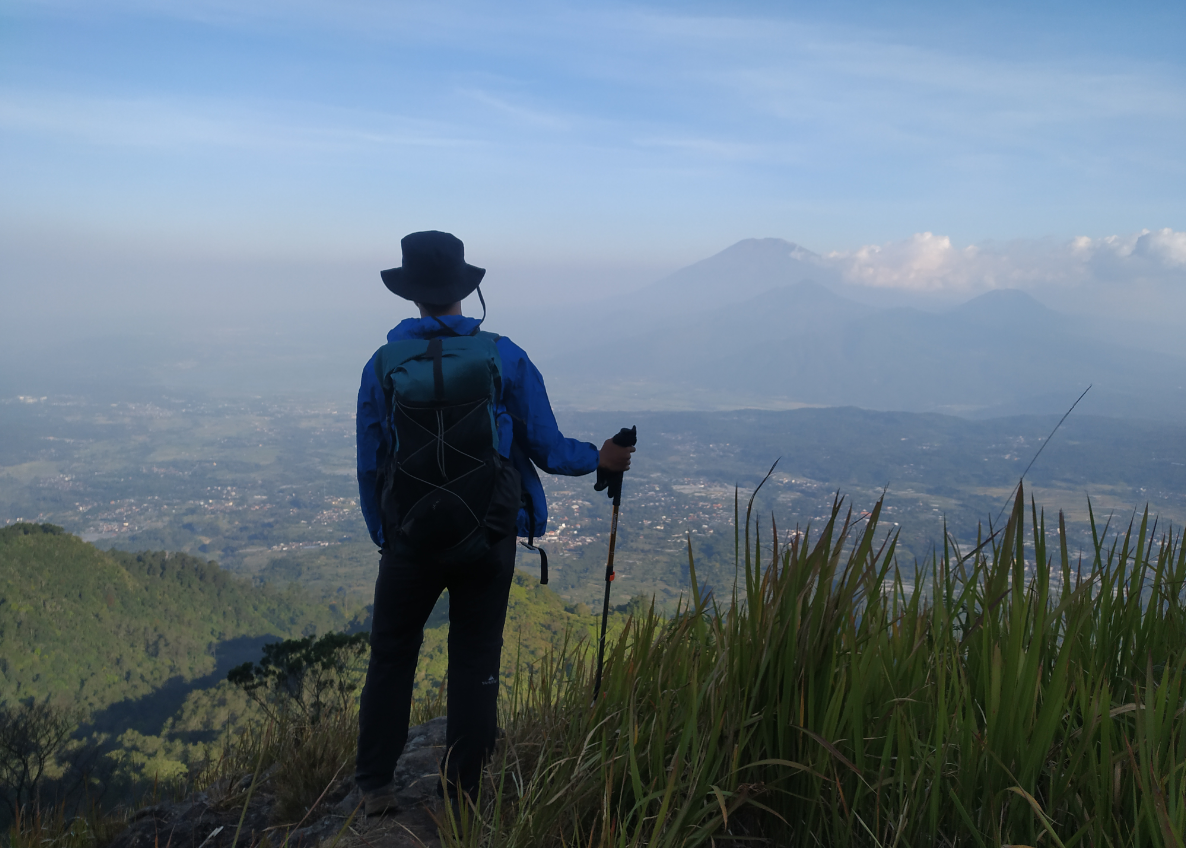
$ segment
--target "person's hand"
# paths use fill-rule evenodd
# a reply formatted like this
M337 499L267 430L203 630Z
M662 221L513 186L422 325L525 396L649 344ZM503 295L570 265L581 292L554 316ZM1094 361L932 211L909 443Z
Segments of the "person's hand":
M607 439L599 451L599 467L614 473L620 473L630 469L631 462L631 454L637 449L633 446L625 447L615 444L612 439Z

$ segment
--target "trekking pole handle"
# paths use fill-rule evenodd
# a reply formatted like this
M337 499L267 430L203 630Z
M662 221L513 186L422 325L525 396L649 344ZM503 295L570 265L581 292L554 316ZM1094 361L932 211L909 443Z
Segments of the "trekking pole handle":
M600 468L597 472L597 480L594 487L595 491L601 491L608 488L608 497L616 503L620 503L623 476L623 472L610 472ZM623 447L634 447L637 442L637 429L635 425L630 428L623 428L610 440L616 445Z
M637 441L637 429L635 425L630 428L623 428L611 439L615 444L622 447L632 447L636 445Z

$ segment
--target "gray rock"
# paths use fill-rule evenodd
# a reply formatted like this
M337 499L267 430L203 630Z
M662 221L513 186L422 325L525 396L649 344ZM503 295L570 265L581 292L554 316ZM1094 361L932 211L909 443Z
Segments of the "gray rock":
M407 808L436 797L441 763L445 753L446 718L440 717L410 729L408 742L396 766L394 777L394 787L402 807Z
M416 748L432 746L443 746L446 740L447 718L442 716L431 720L423 724L409 728L408 742L405 747L405 751Z
M177 804L158 804L137 812L132 818L130 825L113 839L108 848L156 848L166 845L176 848L224 848L232 843L241 810L220 810L203 803L190 801ZM240 839L241 843L251 844L255 833L261 833L267 826L268 808L262 803L248 809Z
M346 818L342 816L329 815L310 825L290 833L288 837L288 844L294 848L301 846L313 846L335 835L342 829L346 822Z
M361 814L360 804L362 797L362 790L356 786L334 807L336 813L342 816L350 816L358 808Z

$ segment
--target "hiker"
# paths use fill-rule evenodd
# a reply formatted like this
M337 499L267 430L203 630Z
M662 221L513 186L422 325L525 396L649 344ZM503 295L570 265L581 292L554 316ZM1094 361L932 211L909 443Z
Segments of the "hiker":
M370 662L360 704L356 782L363 792L365 813L372 816L397 809L392 773L407 740L414 675L425 623L442 591L449 589L447 762L442 796L476 798L482 765L494 748L502 634L515 561L516 536L527 537L529 548L546 530L547 508L536 466L551 474L586 475L600 468L619 473L628 469L633 450L606 440L603 447L564 437L558 427L541 376L524 351L506 338L478 331L486 310L479 286L486 270L465 263L463 243L451 234L427 230L402 239L402 266L380 272L389 291L416 304L422 317L400 321L363 370L357 408L357 462L361 508L370 534L381 554L374 599ZM483 305L482 320L463 316L460 302L476 290ZM541 554L541 582L546 582L546 559Z

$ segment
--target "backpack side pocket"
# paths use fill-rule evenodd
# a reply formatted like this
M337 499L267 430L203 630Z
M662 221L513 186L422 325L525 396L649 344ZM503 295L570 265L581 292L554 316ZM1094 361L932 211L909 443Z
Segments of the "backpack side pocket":
M518 516L522 500L521 491L521 476L510 460L504 458L498 453L490 460L494 466L493 483L490 501L484 521L487 535L492 543L511 535L516 535Z

